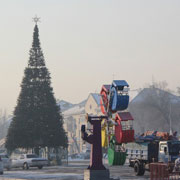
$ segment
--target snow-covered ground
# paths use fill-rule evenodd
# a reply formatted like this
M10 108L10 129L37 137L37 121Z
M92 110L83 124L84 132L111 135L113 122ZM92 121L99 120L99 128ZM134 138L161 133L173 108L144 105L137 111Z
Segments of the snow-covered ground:
M73 173L61 173L63 172L57 173L53 173L53 174L46 172L48 173L40 172L35 172L32 170L27 171L23 171L19 170L21 171L6 171L5 170L4 175L0 176L0 179L3 180L9 179L10 180L15 180L24 179L28 180L28 179L32 180L45 179L64 179L62 180L66 179L79 180L83 179L83 174L81 175Z
M4 171L4 175L0 175L0 180L83 180L84 178L84 170L88 168L89 162L87 161L70 161L68 165L66 163L62 166L54 166L44 167L44 168L40 170L36 168L30 168L29 170L13 169L10 171ZM110 171L110 173L111 177L116 178L120 178L120 180L145 180L149 179L149 174L147 171L144 176L140 177L135 176L134 173L133 169L128 166L129 165L121 166L113 166L109 167L107 164L106 166Z

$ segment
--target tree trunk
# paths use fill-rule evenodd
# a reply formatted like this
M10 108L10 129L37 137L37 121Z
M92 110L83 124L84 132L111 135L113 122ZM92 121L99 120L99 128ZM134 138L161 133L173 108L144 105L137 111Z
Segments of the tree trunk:
M34 153L39 156L39 152L40 148L39 147L35 147L34 149Z
M57 165L61 165L62 164L60 155L59 150L59 148L55 148L56 159Z

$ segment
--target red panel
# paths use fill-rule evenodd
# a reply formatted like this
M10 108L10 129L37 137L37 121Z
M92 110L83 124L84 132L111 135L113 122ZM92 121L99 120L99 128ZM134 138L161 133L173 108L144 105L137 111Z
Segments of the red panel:
M135 141L134 140L134 130L123 130L122 133L122 138L121 143L126 143Z
M103 85L100 93L101 97L100 104L102 113L105 114L107 114L106 111L108 104L108 97L110 86L111 85Z
M101 112L106 115L107 114L105 109L104 104L102 100L102 97L100 100L100 104Z
M115 126L115 135L117 143L124 143L133 142L134 140L134 130L122 130L122 125L121 127L120 121L117 121L118 125Z
M119 143L121 143L122 139L122 127L119 120L118 122L117 120L118 125L115 126L115 133L116 141Z

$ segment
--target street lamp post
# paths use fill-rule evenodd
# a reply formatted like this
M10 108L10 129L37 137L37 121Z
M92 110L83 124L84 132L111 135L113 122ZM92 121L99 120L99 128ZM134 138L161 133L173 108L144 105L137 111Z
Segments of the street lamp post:
M68 146L67 148L67 167L68 165ZM68 145L69 147L69 144Z
M170 122L170 132L169 132L171 136L172 134L172 127L171 114L171 102L170 104L169 117L169 122L170 120L169 124Z

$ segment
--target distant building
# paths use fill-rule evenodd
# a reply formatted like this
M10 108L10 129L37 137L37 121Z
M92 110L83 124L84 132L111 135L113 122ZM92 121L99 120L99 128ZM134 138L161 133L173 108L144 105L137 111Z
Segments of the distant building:
M64 121L64 127L67 133L68 137L69 145L68 150L69 154L72 154L84 152L91 147L90 146L89 144L84 142L81 137L81 126L84 125L89 128L90 126L87 122L85 118L87 113L93 115L101 115L100 102L100 95L96 93L90 93L87 99L79 104L73 105L68 105L67 102L63 101L63 106L70 107L70 108L63 111Z
M85 112L89 114L96 115L102 115L100 107L100 94L94 93L90 93L88 97L87 101L85 105Z
M4 138L0 140L0 153L5 151L5 138Z
M68 139L68 144L69 142L68 150L69 154L73 154L82 152L86 148L81 138L81 125L86 123L85 116L85 110L84 105L85 107L86 100L78 104L74 105L67 109L63 112L64 120L64 126L66 133L67 131Z

